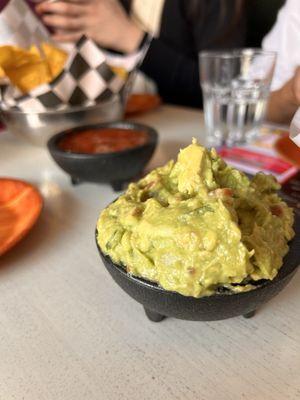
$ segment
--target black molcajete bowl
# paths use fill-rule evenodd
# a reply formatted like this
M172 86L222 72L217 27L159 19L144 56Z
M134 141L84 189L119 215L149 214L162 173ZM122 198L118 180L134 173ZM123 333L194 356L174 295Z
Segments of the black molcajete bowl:
M236 293L220 293L210 296L199 298L187 297L175 292L165 290L154 283L129 275L121 266L117 265L107 256L103 254L96 240L97 246L101 257L106 268L116 283L131 297L143 305L147 316L152 321L157 322L161 321L164 317L174 317L180 319L202 321L207 321L220 320L242 315L247 318L252 317L257 309L276 295L286 286L296 272L297 268L300 263L300 217L297 215L295 223L296 236L290 243L290 248L289 253L285 256L283 265L275 279L272 281L266 280L259 283L256 288L248 292Z
M150 159L157 145L158 135L154 129L148 126L129 122L113 122L79 127L74 129L67 130L57 134L50 139L47 145L51 155L58 165L71 176L72 183L76 184L81 182L110 183L115 190L121 190L124 183L128 182L142 173L144 168ZM73 132L91 129L101 129L104 128L119 128L133 130L143 131L148 134L149 140L143 145L127 150L109 153L95 154L87 154L73 153L64 151L58 147L59 141L64 137Z

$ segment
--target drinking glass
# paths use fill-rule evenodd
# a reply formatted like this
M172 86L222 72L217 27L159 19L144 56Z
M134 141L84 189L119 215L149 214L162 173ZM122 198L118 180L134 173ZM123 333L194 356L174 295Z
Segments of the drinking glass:
M265 115L267 101L276 60L276 53L259 49L243 49L228 51L204 51L199 54L200 79L203 94L204 116L207 133L207 145L217 146L224 145L230 146L239 143L249 142L256 137Z

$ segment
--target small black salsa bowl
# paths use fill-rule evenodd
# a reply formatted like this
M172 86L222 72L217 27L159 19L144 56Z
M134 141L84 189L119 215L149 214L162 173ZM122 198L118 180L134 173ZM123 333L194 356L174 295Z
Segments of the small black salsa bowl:
M66 130L55 135L48 141L47 146L52 157L61 168L70 175L72 183L76 184L81 182L110 183L115 190L121 190L124 183L128 182L142 173L146 165L152 156L157 144L158 138L157 132L149 126L130 122L114 122L110 123L104 123L78 127ZM84 131L90 129L106 129L109 128L118 128L144 132L148 135L148 139L146 143L127 150L105 153L96 154L74 153L62 150L58 145L61 139L72 133Z
M274 280L266 280L258 282L256 288L248 292L236 293L225 292L199 298L184 296L178 293L166 290L154 283L128 274L124 268L114 263L109 256L104 255L99 246L97 240L97 230L96 233L96 242L99 253L106 268L116 283L131 297L143 305L146 315L151 321L158 322L167 317L172 317L185 320L204 321L208 321L221 320L242 315L247 318L252 317L257 309L276 295L287 285L294 275L300 262L300 217L296 215L294 227L296 234L292 241L288 244L290 248L288 253L284 258L283 265Z

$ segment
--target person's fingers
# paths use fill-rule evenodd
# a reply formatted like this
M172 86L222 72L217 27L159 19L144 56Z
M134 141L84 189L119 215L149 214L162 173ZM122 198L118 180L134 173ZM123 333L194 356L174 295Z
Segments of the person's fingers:
M69 16L63 16L57 15L53 14L55 15L46 15L42 17L42 19L47 26L54 28L58 28L62 29L66 31L70 31L75 30L73 31L83 30L85 25L83 19Z
M51 37L54 41L59 42L77 42L83 34L83 32L64 33L63 30L52 35Z
M39 4L36 8L37 13L40 14L48 13L53 14L64 15L73 16L84 15L86 12L86 6L82 4L69 3L61 1L51 3L47 2L43 2Z

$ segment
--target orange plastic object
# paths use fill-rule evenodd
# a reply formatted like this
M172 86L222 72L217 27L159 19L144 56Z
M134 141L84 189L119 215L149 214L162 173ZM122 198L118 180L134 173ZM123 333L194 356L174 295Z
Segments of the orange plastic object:
M161 103L161 99L158 95L148 94L133 94L129 96L127 103L125 112L127 117L128 116L129 116L149 111L154 109L158 107Z
M40 215L43 203L42 198L38 191L31 185L23 181L5 178L0 178L0 256L10 249L28 233Z
M280 137L277 141L275 146L278 152L286 159L300 168L300 148L289 138L288 134L284 134L284 135Z

